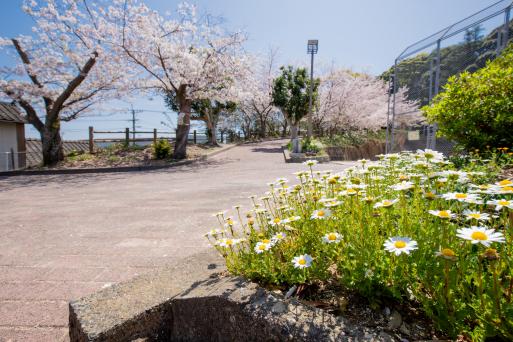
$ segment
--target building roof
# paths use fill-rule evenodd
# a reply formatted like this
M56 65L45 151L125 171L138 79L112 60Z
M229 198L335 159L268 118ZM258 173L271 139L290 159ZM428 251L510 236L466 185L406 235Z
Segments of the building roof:
M23 117L16 105L4 102L0 102L0 121L18 123L24 123L26 122Z

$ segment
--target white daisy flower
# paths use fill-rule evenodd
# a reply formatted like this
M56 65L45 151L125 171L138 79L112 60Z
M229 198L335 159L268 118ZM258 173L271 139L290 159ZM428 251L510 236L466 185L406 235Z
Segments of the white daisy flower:
M240 239L237 239L223 238L218 241L218 245L222 247L228 247L236 245L244 240Z
M283 232L278 232L272 236L271 241L275 244L280 241L281 241L286 238L287 235Z
M500 187L509 187L513 186L513 181L512 181L508 179L503 179L505 180L500 181L494 184Z
M477 194L452 192L454 193L450 193L442 194L442 198L448 200L456 200L462 202L475 203L475 201L479 201L479 198Z
M440 248L439 251L435 252L435 256L436 256L449 260L456 260L457 258L456 254L455 253L452 249L448 248Z
M279 225L283 223L283 221L279 218L277 217L273 219L268 222L269 224L270 225L274 227Z
M288 222L292 222L296 221L301 220L301 217L299 216L294 216L287 218Z
M385 241L384 246L386 251L393 253L397 256L403 253L408 254L412 251L418 248L417 246L417 242L407 237L392 237Z
M358 194L358 190L357 190L354 188L349 188L349 189L341 191L337 194L340 196L353 196Z
M398 199L393 199L395 200L383 200L379 202L377 202L374 206L375 209L383 207L384 208L388 208L390 207L398 201Z
M465 215L468 221L469 220L474 219L480 221L486 221L490 219L490 215L486 213L482 213L478 211L464 210L463 215Z
M327 234L322 237L323 242L326 243L330 244L333 243L337 243L341 241L342 237L339 233L333 232Z
M222 234L226 232L226 230L217 229L213 229L204 234L204 236L209 236L214 237L220 234Z
M469 228L461 228L457 230L457 236L463 239L471 241L472 244L481 244L487 247L489 247L491 243L496 242L505 242L503 234L499 232L497 232L493 229L489 229L486 227L473 226Z
M390 186L391 189L397 191L406 191L413 188L414 186L415 185L411 182L407 181L401 181L403 182Z
M293 258L292 262L295 268L298 268L303 269L311 266L313 259L310 255L306 254L298 256L297 256Z
M314 211L311 216L311 219L325 219L330 217L331 215L331 211L328 209L320 209Z
M442 219L451 219L456 217L456 214L451 213L451 211L449 210L440 210L442 211L436 210L429 210L428 212L432 215L436 216Z
M488 201L487 204L490 204L495 205L495 210L498 211L502 210L505 207L511 209L513 209L513 201L504 199L500 199L496 200Z
M254 248L255 253L260 254L271 249L272 246L271 243L259 242L257 242Z
M318 162L317 160L308 160L304 162L303 161L303 165L306 165L310 167L315 165L319 163Z

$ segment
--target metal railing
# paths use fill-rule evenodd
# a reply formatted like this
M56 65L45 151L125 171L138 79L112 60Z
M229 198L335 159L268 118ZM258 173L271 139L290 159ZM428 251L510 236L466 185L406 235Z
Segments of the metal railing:
M389 96L390 107L387 122L387 153L401 150L405 147L398 142L398 131L415 131L426 122L419 122L411 127L400 127L398 123L401 116L412 114L402 111L395 96L400 88L407 87L407 100L417 102L419 108L425 105L429 105L437 94L442 91L444 86L450 77L465 71L473 72L485 66L487 62L496 58L512 39L512 30L511 9L513 4L511 0L501 0L468 17L461 20L409 46L395 59L393 68L389 74L390 87ZM425 148L437 149L437 124L423 127L424 133L422 137Z

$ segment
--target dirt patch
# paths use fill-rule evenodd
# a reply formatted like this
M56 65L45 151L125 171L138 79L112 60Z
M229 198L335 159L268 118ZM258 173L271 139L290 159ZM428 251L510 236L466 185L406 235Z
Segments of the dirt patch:
M158 160L154 158L151 146L142 147L136 146L125 147L118 145L109 148L101 149L93 154L78 152L73 152L67 155L64 161L60 162L55 167L43 167L41 166L31 167L32 170L65 169L99 168L114 167L128 167L151 166L163 166L177 161L171 158L163 160ZM190 144L187 148L187 159L195 159L221 148L220 146L216 147L199 144Z
M406 301L402 303L392 300L381 299L373 302L353 291L349 291L338 284L324 284L304 285L298 287L294 295L302 304L320 309L337 317L342 317L355 326L359 326L376 334L385 334L390 336L392 340L402 341L407 340L443 340L447 337L436 330L431 320L422 314L422 310L414 303ZM271 292L283 294L288 290L268 287Z

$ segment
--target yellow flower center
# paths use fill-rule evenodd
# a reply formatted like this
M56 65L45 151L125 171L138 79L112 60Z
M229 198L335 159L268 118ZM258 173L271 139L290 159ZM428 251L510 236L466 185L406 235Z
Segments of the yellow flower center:
M463 199L467 198L467 194L462 193L458 193L454 196L458 199Z
M504 191L513 191L513 187L507 186L506 186L501 189Z
M481 185L480 184L479 189L485 190L490 188L490 186L488 185Z
M266 239L265 239L261 241L263 242L262 243L266 244L270 243L270 240Z
M232 245L233 244L233 240L229 239L228 238L225 242L226 245Z
M298 264L303 265L307 264L306 263L306 260L304 258L300 258L298 261Z
M231 219L228 219L227 222L229 225L233 225L234 223L235 222Z
M335 233L331 233L329 234L328 235L328 240L333 241L337 240L337 235Z
M348 189L347 192L349 194L355 194L356 192L356 190L354 189Z
M483 241L488 240L488 238L486 234L482 232L478 231L476 231L471 234L471 238L474 240L478 240Z
M275 218L274 221L274 223L278 224L279 223L282 221L278 218Z
M259 245L258 249L261 250L265 250L266 249L266 245L262 244L260 245Z
M317 215L321 217L324 216L325 216L325 212L323 210L319 210L317 214Z
M401 248L405 248L407 244L406 243L405 241L399 240L400 241L396 241L394 244L395 247L401 249Z
M438 215L440 217L445 218L449 218L450 216L450 214L446 211L440 211Z
M388 206L392 205L392 202L387 200L386 200L382 202L383 206Z
M427 192L425 195L426 198L431 199L435 197L434 193L430 192Z
M501 200L497 203L500 205L505 206L510 204L510 202L506 200Z
M503 186L509 185L513 184L513 182L509 180L503 180L499 182L498 185Z
M403 181L408 180L408 176L404 175L400 175L399 178L402 182Z
M455 256L455 252L451 249L447 248L445 248L441 250L441 254L446 257L453 257Z
M477 219L481 218L481 214L477 213L471 213L470 212L469 217L476 219Z

